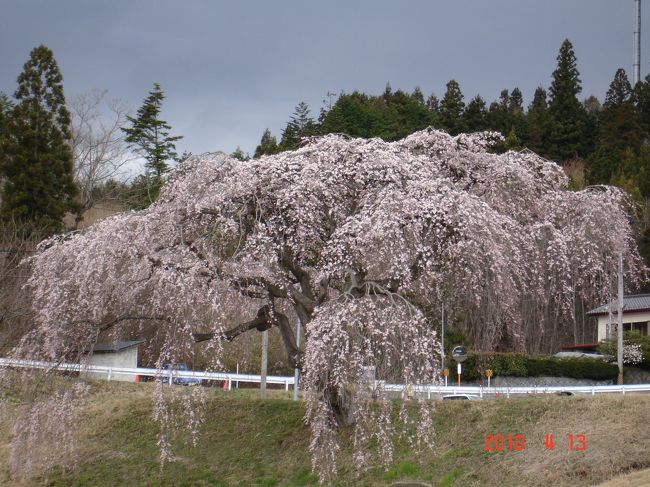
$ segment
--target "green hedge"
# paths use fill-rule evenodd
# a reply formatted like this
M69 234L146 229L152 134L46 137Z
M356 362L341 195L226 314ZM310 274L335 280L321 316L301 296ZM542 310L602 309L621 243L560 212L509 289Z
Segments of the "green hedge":
M555 377L566 377L578 379L611 380L616 379L618 372L618 367L614 364L609 363L597 358L560 358L545 356L532 356L516 353L469 353L467 358L463 365L462 379L466 381L475 381L484 378L484 370L493 369L493 377L515 376L522 377L550 376ZM449 367L452 380L457 381L456 364L450 356L446 362Z

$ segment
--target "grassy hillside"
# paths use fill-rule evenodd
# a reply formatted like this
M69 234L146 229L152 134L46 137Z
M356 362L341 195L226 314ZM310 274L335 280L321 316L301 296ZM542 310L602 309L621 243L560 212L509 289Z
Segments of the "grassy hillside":
M395 464L388 470L376 468L356 479L351 465L348 447L341 454L339 486L382 486L398 480L416 479L443 486L494 485L569 486L594 485L630 471L650 467L650 395L629 395L603 397L535 397L488 401L440 403L436 413L437 443L436 450L417 459L406 445L398 445ZM269 400L261 402L253 391L215 391L208 410L208 419L197 447L179 445L176 450L178 458L161 471L157 459L156 437L157 427L151 419L151 384L93 383L84 421L78 467L72 472L34 472L33 477L20 483L9 472L8 453L11 419L5 417L0 425L0 485L96 486L135 485L160 486L202 485L225 486L317 486L317 479L311 472L308 450L309 432L303 421L303 406L289 400L284 392L278 392ZM523 451L488 452L484 450L485 434L525 434L526 443ZM587 435L586 451L571 451L568 447L568 433ZM556 450L547 450L544 445L545 433L555 434Z

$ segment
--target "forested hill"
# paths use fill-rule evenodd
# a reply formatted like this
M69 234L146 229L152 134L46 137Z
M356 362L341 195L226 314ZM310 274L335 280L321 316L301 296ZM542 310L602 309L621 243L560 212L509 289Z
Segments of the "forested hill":
M639 246L646 262L650 263L650 75L632 87L624 69L617 70L602 103L595 96L581 97L582 87L576 59L571 43L565 39L560 49L550 87L538 87L527 106L520 88L503 89L498 99L488 104L479 94L467 101L457 80L449 81L442 99L433 94L426 97L418 87L410 93L387 86L383 94L376 96L358 92L340 94L337 99L326 100L317 119L311 115L309 106L303 102L299 103L282 133L279 142L267 129L255 151L255 157L298 148L303 137L332 133L341 133L356 137L379 137L387 141L397 140L429 126L445 130L453 134L486 130L500 131L506 138L503 150L527 148L563 165L575 189L594 184L612 184L623 188L630 193L639 204L638 214L633 216L637 224Z

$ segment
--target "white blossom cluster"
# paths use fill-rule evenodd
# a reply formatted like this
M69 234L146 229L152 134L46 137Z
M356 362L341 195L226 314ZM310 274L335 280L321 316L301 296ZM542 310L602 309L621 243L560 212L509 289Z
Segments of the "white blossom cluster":
M641 363L643 360L643 352L640 344L625 344L623 348L623 361L625 364L634 365Z

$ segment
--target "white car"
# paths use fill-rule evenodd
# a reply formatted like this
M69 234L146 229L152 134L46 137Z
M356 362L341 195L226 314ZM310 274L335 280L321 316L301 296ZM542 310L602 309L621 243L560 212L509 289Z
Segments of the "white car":
M464 394L450 394L442 397L442 400L481 400L482 398L476 395Z

